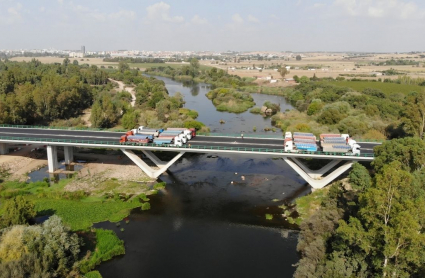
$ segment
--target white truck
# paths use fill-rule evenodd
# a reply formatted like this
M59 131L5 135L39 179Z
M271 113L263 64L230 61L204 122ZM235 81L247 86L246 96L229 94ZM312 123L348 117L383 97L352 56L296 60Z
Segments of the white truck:
M316 138L313 134L309 133L303 133L295 132L292 136L292 132L286 132L285 135L284 145L284 149L286 152L290 152L309 151L313 152L317 151L317 147Z
M133 135L140 134L151 134L155 136L156 137L160 136L158 135L164 130L162 129L153 129L147 128L143 126L139 126L137 129L133 129L131 130L133 134Z
M361 151L360 152L360 147L355 140L351 139L348 134L320 134L320 145L323 152L330 152L345 153L351 155L360 155Z

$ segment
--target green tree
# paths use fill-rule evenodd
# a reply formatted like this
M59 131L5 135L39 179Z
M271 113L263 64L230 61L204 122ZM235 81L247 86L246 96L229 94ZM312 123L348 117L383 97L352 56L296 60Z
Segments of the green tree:
M425 212L425 202L423 188L419 189L412 186L412 175L407 171L403 170L402 164L398 161L394 161L382 167L377 175L375 184L370 188L360 195L360 207L358 218L351 217L348 223L341 221L337 234L349 245L344 248L356 250L366 256L370 268L373 272L382 276L405 277L415 274L425 261L425 235L421 231L424 224L423 216Z
M139 112L133 110L129 110L123 115L122 120L122 126L126 129L131 129L138 125Z
M122 73L123 73L128 70L130 70L130 68L128 64L122 61L120 61L118 65L118 71Z
M310 81L308 77L306 76L301 76L303 77L299 78L299 83L304 84L309 82Z
M301 55L297 55L296 58L297 61L303 60L302 59Z
M282 79L284 79L286 75L290 73L286 68L287 67L281 67L279 70L280 76L281 74Z
M17 196L7 201L4 205L4 212L1 218L1 226L6 227L13 225L25 224L29 222L27 221L36 215L33 203L22 196Z
M425 126L425 92L420 93L412 92L406 97L405 106L403 110L403 119L402 117L403 124L403 128L407 134L414 136L418 136L423 139L423 137Z
M351 184L354 189L359 190L363 190L369 188L371 184L371 179L368 170L362 165L357 162L353 164L352 169L349 174L349 179Z

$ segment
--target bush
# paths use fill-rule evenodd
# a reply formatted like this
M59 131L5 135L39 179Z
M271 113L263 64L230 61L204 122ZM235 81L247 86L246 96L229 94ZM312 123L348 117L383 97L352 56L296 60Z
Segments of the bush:
M34 207L34 203L25 199L25 197L21 196L17 196L10 200L5 203L4 208L4 212L1 218L1 223L0 221L1 226L6 227L13 225L26 224L30 218L34 217L36 214Z
M197 121L193 120L189 121L184 122L184 127L187 128L195 128L196 130L200 130L201 128L205 126L202 122Z
M254 107L252 108L251 108L249 112L252 113L256 114L260 114L261 112L261 108L259 107Z

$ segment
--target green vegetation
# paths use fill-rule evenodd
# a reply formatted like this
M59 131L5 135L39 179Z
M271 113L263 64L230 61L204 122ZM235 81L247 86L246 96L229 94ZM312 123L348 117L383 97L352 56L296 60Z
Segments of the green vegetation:
M34 204L26 199L22 196L17 196L5 202L5 203L2 207L2 214L0 218L0 227L6 227L14 225L27 224L29 220L35 216L36 212L34 209Z
M252 97L248 93L235 91L237 90L222 88L218 88L207 93L207 97L213 101L213 103L216 107L217 111L226 111L236 113L241 113L247 111L251 107L255 105Z
M57 216L52 216L40 226L13 226L4 230L0 240L0 272L2 277L67 277L78 274L77 265L78 256L80 252L81 242L76 234L71 233L69 228L63 225L61 219Z
M83 260L80 264L80 270L84 273L89 271L94 268L102 262L109 260L116 256L125 254L124 241L120 240L113 231L109 230L99 229L95 229L96 242L95 246L94 251L88 259ZM88 278L88 273L84 275Z
M425 211L425 171L423 167L425 160L425 142L418 138L405 138L388 141L376 148L375 154L376 158L372 163L374 176L370 176L368 172L363 166L356 164L349 176L352 189L339 182L333 184L326 195L322 199L319 209L302 222L298 250L302 255L294 277L384 277L388 276L397 277L422 277L425 272L425 237L422 231L425 221L422 217Z
M99 271L91 271L87 273L83 276L86 278L102 278L101 273L100 275Z
M261 114L261 108L259 107L254 107L252 108L251 108L249 112L255 114Z
M79 66L70 63L69 59L64 59L63 64L44 64L34 59L30 62L20 62L0 61L0 123L19 124L48 124L55 120L66 119L79 116L85 108L89 108L92 104L95 95L109 88L107 85L107 73L96 66Z
M425 89L421 86L404 84L418 82L405 78L399 78L403 84L392 83L347 81L311 81L303 83L294 88L285 90L286 97L299 111L290 111L283 113L278 113L272 117L272 124L284 130L307 132L312 132L317 135L321 133L347 133L356 138L373 139L381 140L388 138L397 138L407 136L423 136L424 126L421 115L425 112Z
M129 201L113 200L95 201L73 200L39 198L34 199L36 211L41 215L53 211L58 215L74 230L84 230L90 227L95 223L109 220L113 222L119 221L128 215L131 209L138 207L142 205L138 200L134 199Z
M271 214L265 214L265 218L268 220L272 220L273 219L273 215Z
M418 92L423 90L423 87L415 85L401 84L385 82L360 81L359 81L335 81L330 83L338 86L347 87L351 88L357 92L361 92L368 88L372 89L376 89L381 91L388 96L398 93L407 94L414 91Z

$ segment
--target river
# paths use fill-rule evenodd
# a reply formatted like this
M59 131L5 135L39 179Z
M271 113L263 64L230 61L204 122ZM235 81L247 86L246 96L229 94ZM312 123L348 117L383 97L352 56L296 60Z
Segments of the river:
M166 188L151 198L151 210L147 211L133 210L130 216L118 226L114 223L105 222L96 224L95 226L114 230L120 238L125 241L126 254L101 264L98 269L104 278L115 277L291 277L296 268L292 266L299 260L296 250L298 234L296 227L288 222L278 205L289 204L296 198L310 192L310 188L282 159L259 156L254 158L247 155L231 155L191 154L187 153L165 173L159 178L167 183ZM238 115L234 114L217 112L211 102L204 95L209 89L203 84L196 84L186 87L177 82L161 77L171 95L178 91L184 95L187 107L199 111L199 120L211 127L214 132L231 132L240 119L245 119L246 127L256 121L257 127L261 124L268 125L270 120L247 112ZM273 100L269 96L253 95L259 99ZM227 121L225 125L216 124L215 121L221 118ZM274 216L271 220L266 220L266 214Z
M283 135L279 128L274 132L269 131L265 133L264 128L272 128L270 117L264 117L258 114L253 114L248 111L239 114L217 111L211 100L205 96L211 89L210 85L203 83L198 84L190 82L183 83L164 77L154 76L156 78L164 81L168 91L172 97L177 91L183 94L185 102L185 107L191 109L198 111L199 115L196 120L203 122L206 126L210 127L211 132L218 133L226 133L237 134L241 132L256 134L268 134ZM280 105L280 110L294 109L283 97L279 96L259 94L251 94L256 104L255 106L261 107L267 101ZM224 120L225 124L220 124L220 120ZM254 126L257 128L256 132L252 131Z

